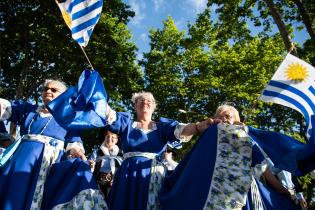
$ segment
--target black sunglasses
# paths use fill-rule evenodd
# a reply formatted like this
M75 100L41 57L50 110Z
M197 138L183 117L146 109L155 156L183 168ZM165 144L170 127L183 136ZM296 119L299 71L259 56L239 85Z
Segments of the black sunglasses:
M46 91L50 90L54 93L59 92L59 90L55 88L44 87L43 90L43 91L48 92Z

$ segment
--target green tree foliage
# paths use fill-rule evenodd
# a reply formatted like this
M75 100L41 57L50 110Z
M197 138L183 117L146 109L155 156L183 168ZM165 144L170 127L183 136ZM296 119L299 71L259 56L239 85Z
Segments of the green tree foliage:
M279 31L286 45L287 50L290 49L292 34L293 30L299 30L306 28L314 43L315 38L314 37L314 1L286 0L248 0L244 1L238 0L227 1L223 0L208 0L208 7L214 7L219 19L217 25L223 28L221 39L231 38L237 40L245 36L251 36L247 26L250 21L255 26L260 27L260 33L266 33L271 34L276 23Z
M62 18L58 7L54 1L24 1L16 0L14 1L1 1L0 5L1 9L1 72L1 96L10 99L16 98L33 99L38 102L39 91L38 86L47 78L59 78L64 80L70 85L76 83L79 76L84 69L89 66L78 44L73 41L70 31L67 27ZM125 102L130 97L132 92L142 88L143 81L140 68L136 63L136 46L130 41L131 35L126 26L127 21L135 14L127 6L119 0L104 3L103 13L99 22L96 26L86 50L95 69L97 69L104 78L104 81L112 101L116 104Z
M80 74L85 68L89 68L88 64L78 44L72 39L70 31L64 22L57 4L53 1L23 0L19 0L9 1L5 0L0 2L1 13L0 14L1 21L0 22L1 65L0 72L0 97L8 99L28 99L33 102L40 102L40 91L39 87L46 78L56 78L64 80L69 85L76 84ZM102 77L110 99L111 106L118 110L128 108L130 98L132 93L143 88L143 78L141 70L136 61L136 45L131 41L131 34L126 25L130 18L134 16L134 12L130 10L128 5L119 0L112 1L104 1L104 5L102 15L99 22L96 26L89 43L85 50L89 57L95 69L97 69ZM88 152L93 144L99 144L95 139L95 135L96 131L90 131L83 134Z

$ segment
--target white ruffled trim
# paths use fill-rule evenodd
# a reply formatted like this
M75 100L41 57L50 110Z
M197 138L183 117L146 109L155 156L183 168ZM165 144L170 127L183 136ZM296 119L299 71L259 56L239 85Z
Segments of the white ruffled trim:
M71 200L69 202L57 205L52 208L54 210L64 210L83 209L98 209L107 210L108 208L106 203L101 192L99 190L87 189L83 190L79 193Z
M187 124L181 123L179 123L176 127L174 131L174 134L177 139L181 141L179 142L186 142L190 141L193 136L194 135L186 136L182 135L183 130Z
M112 156L118 155L119 151L119 147L116 145L113 146L113 150L109 151L109 150L104 143L100 146L100 148L104 155L114 155Z
M298 200L304 199L303 193L301 192L300 192L296 194L297 198L298 199L300 199Z
M84 154L85 154L85 150L83 144L80 142L70 142L72 143L68 143L66 147L66 152L70 150L71 149L76 149L74 148L80 149L83 153Z
M137 121L134 121L132 125L133 128L135 128L139 129L143 131L143 133L147 134L155 130L157 130L157 126L155 122L153 120L151 123L152 128L147 130L145 130L142 128L137 125L139 125Z
M44 113L42 112L43 106L39 106L36 110L36 111L40 116L40 117L44 118L53 116L50 114L52 113L47 112L49 113Z
M268 163L266 159L265 159L259 164L257 164L252 168L253 172L253 176L259 180L261 176L266 170L268 166Z
M165 164L168 170L173 170L177 167L178 163L179 162L174 161L172 158L171 154L167 153L166 152L165 159L164 164Z
M253 176L251 186L251 193L252 205L254 208L252 209L259 210L264 210L262 202L262 199L257 185L256 181Z
M0 98L0 121L2 121L6 120L10 118L12 114L12 107L10 101L9 101L5 99Z

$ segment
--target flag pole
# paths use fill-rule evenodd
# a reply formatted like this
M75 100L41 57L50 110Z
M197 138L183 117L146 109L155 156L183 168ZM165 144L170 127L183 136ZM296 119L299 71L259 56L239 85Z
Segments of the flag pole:
M87 55L83 47L80 45L80 47L84 54L86 59L87 59L88 62L91 68L91 70L94 70L94 68Z

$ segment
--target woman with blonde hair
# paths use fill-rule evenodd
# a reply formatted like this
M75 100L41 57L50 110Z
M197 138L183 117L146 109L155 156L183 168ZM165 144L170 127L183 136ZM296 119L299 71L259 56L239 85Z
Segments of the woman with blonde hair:
M162 155L165 150L167 142L177 141L186 142L190 140L193 135L203 131L211 124L215 122L211 118L199 123L183 124L173 120L165 119L157 121L152 120L152 115L156 108L156 101L151 92L139 92L132 95L132 100L136 114L134 121L129 113L119 112L115 112L108 107L107 117L112 120L109 123L109 129L113 132L118 133L121 138L121 145L124 152L124 160L121 166L115 176L114 182L107 201L110 209L153 209L158 208L158 193L165 173L165 169L162 164L157 161L157 156Z

